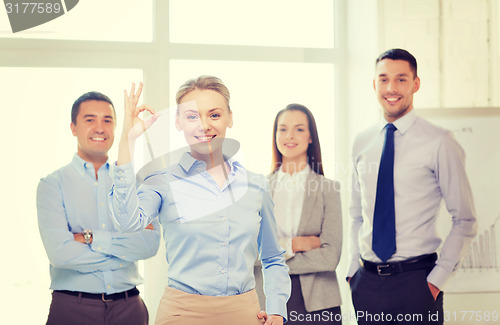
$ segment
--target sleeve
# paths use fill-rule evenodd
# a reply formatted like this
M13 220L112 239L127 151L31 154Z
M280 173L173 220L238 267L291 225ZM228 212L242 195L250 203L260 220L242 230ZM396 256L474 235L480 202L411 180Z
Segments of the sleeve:
M113 180L113 186L109 196L109 205L111 208L111 214L113 222L116 228L123 232L134 232L145 229L150 222L158 215L162 200L159 193L146 184L142 184L137 190L136 186L136 182L132 163L128 163L120 166L114 166L112 174Z
M157 217L151 223L154 229L153 230L147 229L132 233L128 233L101 231L94 231L93 236L93 240L90 248L94 251L110 255L132 262L153 257L157 252L160 240L160 227Z
M285 249L285 251L284 256L286 260L288 260L296 255L295 254L293 251L292 246L292 237L280 237L279 240L280 246Z
M356 273L360 266L359 262L360 254L358 237L363 222L361 200L361 192L355 160L353 159L352 171L351 190L350 188L351 197L349 211L349 231L348 262L347 277L350 278Z
M461 259L468 248L477 231L476 215L474 206L472 193L466 172L465 165L465 154L462 148L454 138L450 131L443 136L437 157L436 177L440 187L447 209L452 217L452 227L450 232L444 242L441 251L440 256L435 267L428 276L428 281L441 289L451 275L457 268Z
M340 194L337 190L338 183L322 179L322 183L319 190L322 191L324 205L323 208L323 219L321 233L319 237L321 244L320 248L311 250L306 252L302 252L296 253L294 257L288 260L287 263L290 269L290 274L302 274L318 272L333 271L335 270L340 260L342 243L342 214L341 209Z
M290 296L291 288L291 282L288 273L288 267L285 262L284 251L280 246L277 236L277 228L273 210L273 204L268 185L263 191L263 204L260 212L261 218L261 224L258 239L258 248L262 267L264 292L266 297L266 312L270 315L281 315L286 321L287 315L287 310L286 305Z
M54 178L47 178L41 180L38 186L37 193L37 210L39 229L44 246L51 264L58 268L74 270L83 273L91 273L97 271L107 271L119 269L129 262L100 252L96 252L90 249L89 245L83 244L74 240L74 236L69 229L62 192L58 181Z

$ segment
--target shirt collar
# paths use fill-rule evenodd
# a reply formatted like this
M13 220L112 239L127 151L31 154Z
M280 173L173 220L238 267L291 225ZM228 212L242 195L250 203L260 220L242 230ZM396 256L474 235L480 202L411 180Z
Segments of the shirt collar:
M282 165L277 171L277 181L281 181L284 177L290 177L295 178L299 180L301 180L305 179L311 170L311 169L308 163L305 168L300 171L293 174L285 173L287 172L282 171Z
M179 164L184 170L184 171L189 172L189 171L197 161L196 159L191 156L188 152L184 152L180 159Z
M199 161L192 157L190 153L186 152L184 152L179 162L179 164L183 170L187 173L189 173L192 168L194 167L203 166L206 170L206 165L204 161ZM242 164L233 158L228 158L230 159L226 159L227 163L231 166L231 171L233 171L237 168L243 168Z
M412 109L411 111L405 114L405 115L393 122L394 125L401 134L404 134L418 118L417 113L416 115L415 109ZM382 131L389 122L383 117L382 118L379 123L379 130Z
M75 167L79 174L83 177L88 169L93 170L94 170L94 167L92 163L88 162L83 159L76 153L75 153L71 164ZM109 159L108 159L103 166L109 171Z

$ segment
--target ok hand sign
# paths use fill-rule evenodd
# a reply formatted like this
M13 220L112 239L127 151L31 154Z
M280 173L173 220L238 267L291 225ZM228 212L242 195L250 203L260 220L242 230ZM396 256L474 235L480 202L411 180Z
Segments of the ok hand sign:
M138 106L137 105L143 89L143 83L141 82L136 92L134 83L133 82L129 93L124 89L124 103L125 107L123 132L122 137L126 136L130 142L134 141L141 135L155 122L159 115L155 113L154 109L145 104ZM139 114L144 111L149 111L153 115L151 118L144 120L139 117Z
M117 164L122 165L131 161L132 160L136 139L144 133L158 118L159 114L155 113L154 109L145 104L137 106L143 89L143 83L141 82L137 90L135 88L135 84L133 82L129 93L124 89L124 104L125 108L124 115L124 121L118 156ZM139 117L140 113L146 111L147 111L153 114L149 119L144 120Z

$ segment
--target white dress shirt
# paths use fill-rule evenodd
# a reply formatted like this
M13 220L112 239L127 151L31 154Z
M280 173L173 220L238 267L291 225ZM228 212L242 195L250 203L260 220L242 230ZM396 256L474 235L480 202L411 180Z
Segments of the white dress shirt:
M285 248L286 252L284 255L287 260L295 255L292 249L292 238L296 237L302 213L305 193L305 185L310 169L309 164L304 169L293 174L283 172L281 168L277 171L277 180L275 186L273 197L274 205L274 211L277 224L278 234L280 244Z
M476 233L476 220L472 194L465 169L465 155L463 150L454 138L451 132L436 126L421 118L413 110L392 123L396 126L395 137L394 180L396 221L396 251L389 261L397 261L435 252L441 247L440 254L436 266L427 277L428 281L440 289L456 269L460 260ZM347 276L352 276L360 266L358 258L378 263L382 262L372 250L373 215L374 211L379 164L385 138L384 126L389 122L383 119L378 124L359 134L354 141L352 156L353 162L353 183L350 210L350 265ZM452 229L443 244L436 232L436 216L443 197L452 218Z

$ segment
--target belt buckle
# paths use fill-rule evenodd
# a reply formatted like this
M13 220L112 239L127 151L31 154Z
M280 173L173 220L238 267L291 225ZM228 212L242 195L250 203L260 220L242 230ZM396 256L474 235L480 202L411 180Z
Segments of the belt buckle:
M380 265L377 265L377 274L381 276L387 276L392 274L391 272L385 273L384 270L386 269L390 269L391 265L390 264L386 264L382 265L378 264Z
M106 299L105 296L107 294L103 293L102 294L101 298L103 302L110 302L113 300L111 299Z

